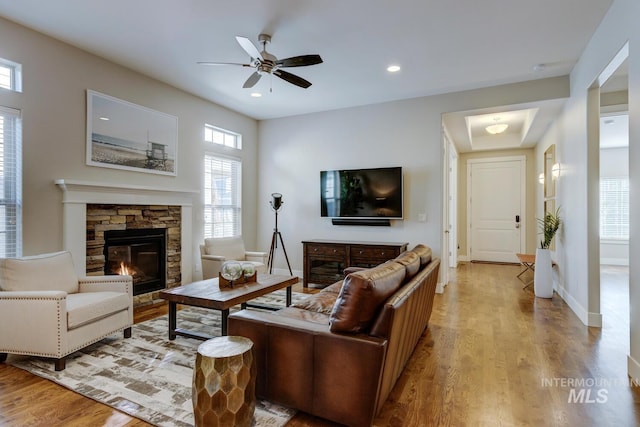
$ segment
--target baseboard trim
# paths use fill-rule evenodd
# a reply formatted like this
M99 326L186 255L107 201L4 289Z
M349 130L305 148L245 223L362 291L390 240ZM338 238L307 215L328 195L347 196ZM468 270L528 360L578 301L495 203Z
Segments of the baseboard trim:
M627 266L629 266L629 259L625 258L601 258L600 263L602 265Z
M444 292L445 285L441 282L438 282L436 286L435 293L441 294L445 293Z
M288 268L278 268L274 267L272 271L272 274L281 275L290 275ZM303 275L302 271L296 270L292 270L293 276L297 276L302 282ZM267 269L267 274L268 272L268 267Z
M562 287L558 286L556 289L556 293L560 296L582 322L584 325L591 327L595 327L602 328L602 314L589 312L568 292Z
M628 375L635 384L640 384L640 364L630 355L628 355L627 358L628 364L627 362L628 368Z
M459 254L458 259L458 261L461 262L469 262L469 258L466 256L460 256Z

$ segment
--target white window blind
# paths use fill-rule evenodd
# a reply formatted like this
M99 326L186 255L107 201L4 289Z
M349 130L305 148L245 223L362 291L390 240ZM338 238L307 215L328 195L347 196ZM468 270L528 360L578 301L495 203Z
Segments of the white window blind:
M236 159L221 157L210 154L205 154L204 181L204 238L217 238L241 235L241 162Z
M20 111L0 106L0 257L14 257L22 255L22 212L21 183L22 172L21 167L21 132Z
M241 135L236 133L219 128L209 125L205 125L205 141L232 148L240 149L242 148L241 139L242 141Z
M625 177L602 177L600 180L600 239L611 239L628 240L629 236L629 179Z

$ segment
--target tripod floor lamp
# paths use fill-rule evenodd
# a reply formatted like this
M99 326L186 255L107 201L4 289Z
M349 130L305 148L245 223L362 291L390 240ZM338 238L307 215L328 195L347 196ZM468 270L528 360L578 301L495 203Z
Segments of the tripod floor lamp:
M281 208L283 203L282 196L280 193L272 193L271 195L273 199L270 204L275 213L275 227L273 230L272 240L267 262L269 274L272 274L275 251L278 246L278 238L282 247L289 271L292 276L293 276L292 270L290 265L284 243L283 241L281 232L278 229L278 212Z

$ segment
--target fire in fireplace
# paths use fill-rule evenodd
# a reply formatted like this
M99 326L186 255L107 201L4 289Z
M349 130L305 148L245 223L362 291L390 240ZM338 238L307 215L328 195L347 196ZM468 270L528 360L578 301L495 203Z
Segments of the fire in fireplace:
M105 231L105 243L104 250L106 275L131 275L133 279L133 294L136 295L166 288L166 229L127 229L125 230L111 230Z

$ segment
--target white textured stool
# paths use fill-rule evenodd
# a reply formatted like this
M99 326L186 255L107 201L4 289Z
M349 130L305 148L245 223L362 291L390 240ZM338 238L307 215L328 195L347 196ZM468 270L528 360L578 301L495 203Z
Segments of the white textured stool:
M198 348L193 377L192 397L194 412L194 421L196 426L251 426L255 409L255 382L256 372L252 341L248 338L233 336L221 336L209 340L201 344Z

